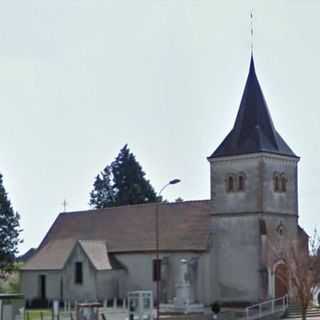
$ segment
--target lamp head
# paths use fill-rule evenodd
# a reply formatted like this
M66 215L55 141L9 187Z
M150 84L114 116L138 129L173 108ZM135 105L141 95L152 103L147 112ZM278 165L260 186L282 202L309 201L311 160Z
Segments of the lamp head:
M179 179L174 179L170 181L169 184L173 185L174 184L180 183L182 181Z

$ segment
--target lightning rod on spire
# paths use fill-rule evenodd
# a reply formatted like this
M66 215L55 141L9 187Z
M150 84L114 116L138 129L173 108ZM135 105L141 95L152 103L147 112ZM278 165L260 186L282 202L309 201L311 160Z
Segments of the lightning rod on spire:
M253 9L251 9L250 16L250 24L251 40L251 55L253 55L253 48L254 38L253 40L254 32L253 17Z
M66 212L67 206L68 204L66 200L64 199L63 203L62 204L63 208L63 212Z

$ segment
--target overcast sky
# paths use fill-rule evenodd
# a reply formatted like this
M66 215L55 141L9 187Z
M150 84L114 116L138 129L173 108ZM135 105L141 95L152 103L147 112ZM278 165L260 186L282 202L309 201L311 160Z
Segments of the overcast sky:
M21 214L24 242L21 252L38 245L59 212L63 210L62 203L66 198L69 211L87 209L94 176L113 160L123 145L127 143L157 191L171 178L180 178L183 182L165 190L164 197L170 200L180 197L186 200L209 198L209 166L206 157L212 153L232 127L237 112L248 71L250 54L250 9L254 10L254 54L257 73L276 128L301 160L299 164L299 196L300 224L310 233L319 222L320 165L319 126L320 22L319 18L320 2L316 0L221 1L213 0L20 0L1 1L0 12L0 101L1 115L0 138L0 169L4 177L4 184L14 207Z

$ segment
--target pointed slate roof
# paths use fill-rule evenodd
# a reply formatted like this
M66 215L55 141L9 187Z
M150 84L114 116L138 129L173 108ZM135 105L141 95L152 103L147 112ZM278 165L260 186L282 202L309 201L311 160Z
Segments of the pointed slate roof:
M273 124L265 99L256 75L253 57L251 57L249 72L240 105L233 129L231 131L220 145L208 159L220 157L239 155L254 153L265 152L298 158L282 138L276 130Z

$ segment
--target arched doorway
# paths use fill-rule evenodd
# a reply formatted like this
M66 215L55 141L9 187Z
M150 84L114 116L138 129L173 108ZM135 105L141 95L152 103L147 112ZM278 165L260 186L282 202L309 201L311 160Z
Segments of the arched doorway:
M316 287L313 291L313 303L314 305L319 307L320 305L320 287Z
M275 297L277 298L282 297L287 294L288 294L289 283L288 270L286 265L282 263L281 263L277 265L275 269Z

